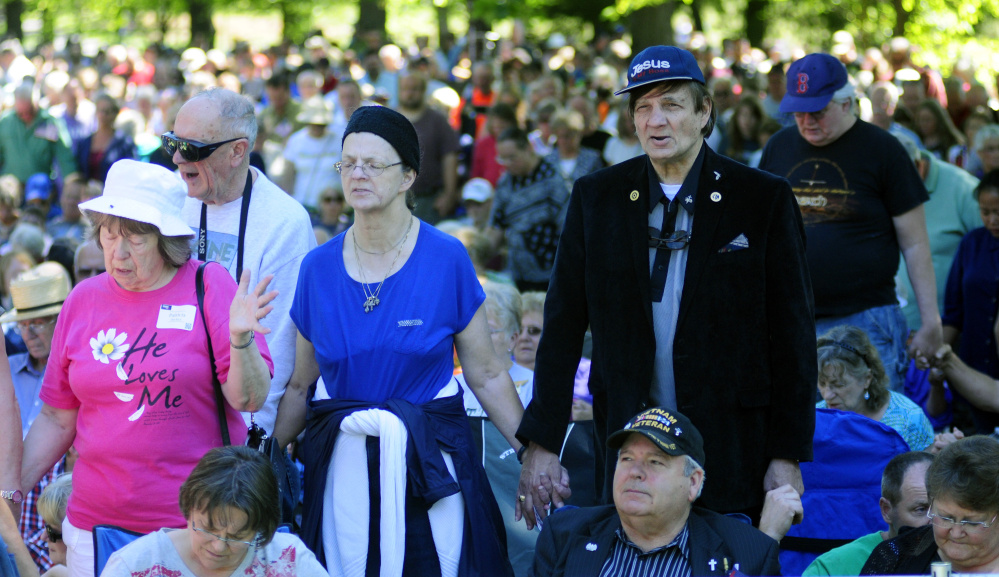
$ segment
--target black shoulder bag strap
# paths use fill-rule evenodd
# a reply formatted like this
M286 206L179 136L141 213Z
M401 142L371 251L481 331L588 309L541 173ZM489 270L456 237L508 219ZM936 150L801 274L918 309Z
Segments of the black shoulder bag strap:
M210 366L223 445L228 447L231 443L224 407L225 402L220 383L217 377L215 360L210 331L204 311L204 300L205 296L204 277L204 272L207 262L202 262L197 270L196 279L196 289L199 313L202 319L205 330L208 343L208 351L211 368Z
M238 235L237 256L237 266L235 280L239 284L243 269L244 243L248 213L252 190L252 174L249 170L247 176L242 197L240 218ZM203 262L207 261L207 206L204 202L201 209L200 222L198 241L198 259Z

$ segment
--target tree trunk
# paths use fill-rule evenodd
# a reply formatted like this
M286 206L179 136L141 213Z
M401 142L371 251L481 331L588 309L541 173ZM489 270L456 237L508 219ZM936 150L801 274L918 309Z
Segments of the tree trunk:
M213 47L215 38L215 30L212 19L213 7L210 0L188 0L188 9L190 16L190 46L199 47L207 51Z
M690 4L691 16L693 27L695 31L703 32L705 31L702 13L700 9L701 3L695 1Z
M443 47L449 42L450 34L448 24L448 5L446 4L442 6L435 6L436 10L438 29L438 46Z
M5 18L7 26L6 35L23 41L22 17L24 6L23 0L6 0L5 5Z
M279 5L283 23L282 38L284 43L299 44L304 41L304 37L311 25L309 16L313 4L309 2L303 2L295 0L280 0Z
M905 35L905 27L910 15L903 6L902 0L893 0L892 2L895 12L895 22L893 32L893 36L900 37Z
M671 0L658 5L644 7L632 13L630 17L630 25L632 36L632 51L633 55L653 45L672 45L674 41L671 19L675 9L675 3Z
M42 23L41 32L41 39L43 43L52 43L55 37L55 32L54 30L55 24L54 20L55 16L51 9L46 8L41 11L41 19Z
M759 48L763 47L767 29L767 21L765 17L766 8L769 6L769 0L747 0L745 15L745 29L746 37L749 41L751 46Z
M359 0L359 9L357 21L354 28L358 32L376 32L380 33L382 39L386 38L386 12L384 0Z

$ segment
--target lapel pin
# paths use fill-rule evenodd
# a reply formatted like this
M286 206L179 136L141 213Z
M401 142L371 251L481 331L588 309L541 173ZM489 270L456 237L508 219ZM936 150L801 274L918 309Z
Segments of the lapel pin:
M633 190L630 194L630 197L629 197L631 201L635 201L638 200L639 196L639 192L637 190Z
M588 543L585 547L586 550L591 552L596 551L598 547L596 543Z
M693 199L691 195L687 195L684 200L684 201L686 204L690 204L693 200Z
M717 565L717 561L715 559L711 559L708 563L709 567L712 572L715 571Z
M718 203L722 199L722 195L719 192L715 191L717 192L712 192L710 195L710 199L714 202Z
M720 173L716 171L713 171L714 176L716 181L720 180Z

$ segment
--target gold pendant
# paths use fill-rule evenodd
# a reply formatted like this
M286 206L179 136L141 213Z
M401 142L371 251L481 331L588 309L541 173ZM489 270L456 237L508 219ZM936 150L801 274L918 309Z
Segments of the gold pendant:
M372 295L365 300L364 305L364 309L366 313L370 312L374 307L380 303L380 300L376 296Z

